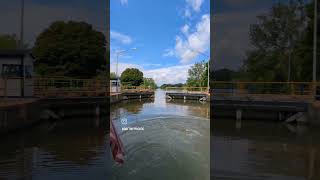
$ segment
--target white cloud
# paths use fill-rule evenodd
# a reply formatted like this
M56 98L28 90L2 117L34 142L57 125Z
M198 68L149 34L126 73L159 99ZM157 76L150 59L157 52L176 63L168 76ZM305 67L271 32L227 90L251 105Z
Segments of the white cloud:
M186 5L184 11L184 17L191 18L192 14L190 13L195 12L200 12L201 8L202 5L204 0L186 0Z
M189 25L185 24L187 25L184 25L181 29L181 30L184 35L188 36L189 32Z
M184 14L184 16L190 18L191 17L191 13L189 8L186 8Z
M128 0L120 0L121 5L128 5Z
M149 70L145 70L143 66L158 66L158 64L145 64L142 66L138 64L123 63L119 63L118 66L118 74L121 75L121 74L125 69L130 68L136 68L143 72L145 77L154 79L157 85L167 84L169 83L173 84L178 83L185 83L187 79L188 75L188 71L192 65L191 64L185 65L180 65L162 68L160 68ZM110 71L112 72L116 72L116 64L117 63L113 62L110 67Z
M163 55L163 57L174 56L175 54L174 50L172 49L165 49Z
M186 25L182 27L182 33L186 34L186 39L180 36L176 36L176 44L173 53L168 53L165 55L174 55L179 58L181 63L186 64L190 62L192 60L200 54L197 52L202 52L202 53L208 50L210 45L210 18L209 14L205 14L197 24L195 29L196 29L193 33L189 33L189 26L186 26Z
M153 78L157 84L158 85L166 84L185 83L187 79L188 75L188 70L190 69L191 65L191 64L187 65L182 65L174 66L163 68L148 70L144 71L144 76L146 77Z
M203 0L186 0L187 3L189 7L191 7L194 11L199 12L201 8L201 6L203 2Z
M118 74L121 75L121 74L125 69L130 68L136 68L142 70L143 68L143 67L137 64L123 63L118 63ZM114 62L110 64L110 72L115 72L116 74L116 62Z
M132 43L132 38L130 36L122 34L122 33L117 32L113 31L110 31L110 35L111 39L117 40L118 41L122 43L123 44L128 44Z

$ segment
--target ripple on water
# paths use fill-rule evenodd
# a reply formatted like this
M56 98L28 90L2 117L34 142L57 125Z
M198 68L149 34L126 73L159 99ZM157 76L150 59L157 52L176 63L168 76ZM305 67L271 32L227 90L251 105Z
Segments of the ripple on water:
M113 171L113 179L128 179L132 180L137 179L164 179L168 180L173 179L198 180L205 180L210 178L209 159L209 147L210 129L209 121L205 119L193 117L176 116L158 117L147 118L142 121L128 125L129 127L135 126L144 127L144 131L123 131L120 135L123 142L126 155L124 165L120 166L113 164L112 173ZM121 125L117 126L120 130Z

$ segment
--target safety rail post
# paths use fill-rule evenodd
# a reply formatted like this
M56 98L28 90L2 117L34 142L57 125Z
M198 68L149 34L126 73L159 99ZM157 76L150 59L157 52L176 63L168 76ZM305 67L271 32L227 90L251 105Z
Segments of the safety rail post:
M291 82L289 82L290 86L290 91L292 96L296 95L295 94L294 84Z
M4 99L7 99L7 77L4 77Z

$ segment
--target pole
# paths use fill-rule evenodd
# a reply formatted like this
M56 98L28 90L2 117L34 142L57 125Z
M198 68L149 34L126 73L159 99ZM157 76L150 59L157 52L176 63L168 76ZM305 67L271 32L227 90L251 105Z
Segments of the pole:
M23 49L24 43L24 9L25 3L24 5L24 0L21 0L21 20L20 24L21 22L20 27L20 48Z
M313 83L314 91L314 95L316 95L317 88L316 84L317 80L317 18L318 20L317 15L317 0L314 0L314 42L313 59Z
M20 41L19 45L20 49L23 49L24 47L24 9L25 3L24 5L24 0L21 0L21 17L20 24L21 22L20 27ZM25 78L24 61L24 53L21 57L21 69L22 73L21 71L22 76L20 86L21 84L21 95L23 98L24 94L24 86Z
M208 89L208 93L210 93L210 59L208 59L208 84L207 85Z
M288 64L288 75L287 79L288 77L287 81L290 82L291 80L291 58L292 52L293 51L289 50Z
M118 94L118 89L119 83L118 85L119 81L118 70L118 60L119 54L117 51L117 56L116 60L117 58L116 67L116 74L117 78L116 87L116 91Z

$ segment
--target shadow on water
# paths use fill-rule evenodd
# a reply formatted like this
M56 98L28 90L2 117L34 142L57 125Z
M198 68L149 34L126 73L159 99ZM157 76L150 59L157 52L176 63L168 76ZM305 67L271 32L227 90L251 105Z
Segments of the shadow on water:
M320 179L320 141L319 143L320 134L317 130L311 127L300 125L291 125L273 122L249 121L240 121L225 119L212 120L213 126L211 134L211 176L216 179L269 179L273 180L294 179L300 180L305 179Z

